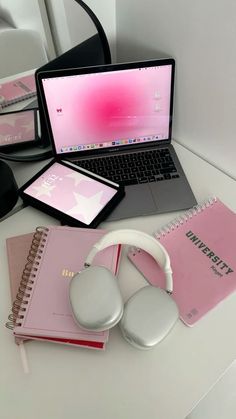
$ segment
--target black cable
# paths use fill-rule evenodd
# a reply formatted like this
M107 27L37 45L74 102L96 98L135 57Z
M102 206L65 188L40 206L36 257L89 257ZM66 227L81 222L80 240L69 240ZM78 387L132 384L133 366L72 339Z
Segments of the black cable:
M52 150L50 150L45 152L37 154L21 156L16 155L12 155L8 154L0 153L0 157L1 159L15 162L32 162L39 161L47 159L54 157L53 156Z
M90 7L81 0L75 0L87 13L90 17L94 24L97 30L101 40L103 47L104 51L105 61L107 63L111 63L111 56L109 44L104 30L99 20L95 14L90 8Z

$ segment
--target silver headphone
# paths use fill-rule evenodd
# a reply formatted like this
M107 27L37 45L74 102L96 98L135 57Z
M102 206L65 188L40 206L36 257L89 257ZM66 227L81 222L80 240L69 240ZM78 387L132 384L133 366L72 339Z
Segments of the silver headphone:
M125 339L134 346L141 349L149 349L161 341L170 331L176 322L179 315L178 308L171 296L173 289L173 282L169 256L164 247L153 237L143 232L130 229L112 231L106 234L93 246L86 259L83 270L75 275L70 282L69 293L71 307L75 319L82 328L93 331L100 331L107 330L115 326L119 322L122 333ZM123 244L134 246L143 249L153 257L162 269L164 271L166 282L165 290L163 289L148 285L140 289L131 296L124 305L123 302L117 279L108 269L102 266L91 266L93 259L98 252L112 245Z

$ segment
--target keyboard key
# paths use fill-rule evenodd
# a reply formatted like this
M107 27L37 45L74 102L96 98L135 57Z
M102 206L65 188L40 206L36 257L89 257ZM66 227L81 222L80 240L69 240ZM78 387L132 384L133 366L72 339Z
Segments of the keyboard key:
M139 183L147 183L148 182L148 178L147 177L143 177L138 179Z
M148 178L148 181L151 182L155 182L156 180L157 179L153 176L152 176Z
M175 175L170 176L173 178L179 178L179 175L177 174Z
M138 183L137 179L128 179L128 180L119 182L120 184L126 186L130 185L134 185Z

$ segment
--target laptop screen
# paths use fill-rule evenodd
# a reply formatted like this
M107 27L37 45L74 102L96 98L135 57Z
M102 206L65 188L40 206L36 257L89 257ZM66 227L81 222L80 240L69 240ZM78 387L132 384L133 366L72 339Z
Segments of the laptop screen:
M41 85L48 116L56 154L81 153L91 150L104 149L157 142L170 139L173 97L174 60L168 59L132 64L130 69L128 64L114 65L90 68L69 72L57 72L41 75Z

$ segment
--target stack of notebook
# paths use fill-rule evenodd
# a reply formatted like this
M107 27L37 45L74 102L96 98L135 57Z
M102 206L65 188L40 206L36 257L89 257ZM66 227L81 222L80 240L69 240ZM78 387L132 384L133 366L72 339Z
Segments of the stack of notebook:
M93 332L82 330L74 320L69 302L68 289L70 281L74 274L83 268L84 261L91 247L106 233L102 229L86 229L61 226L43 228L37 228L35 233L12 237L7 239L7 251L9 267L9 272L13 305L7 326L12 330L18 344L25 339L43 340L98 349L104 349L108 338L108 332ZM115 274L118 270L120 255L120 245L110 247L98 253L94 263L104 265Z

